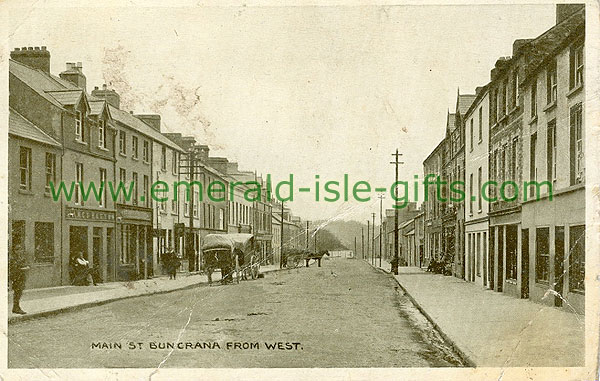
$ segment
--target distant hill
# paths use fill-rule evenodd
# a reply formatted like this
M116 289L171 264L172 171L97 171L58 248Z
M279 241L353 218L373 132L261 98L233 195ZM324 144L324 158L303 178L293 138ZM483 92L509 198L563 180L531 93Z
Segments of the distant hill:
M337 238L343 246L349 250L354 250L354 240L356 236L358 250L360 250L361 244L361 227L364 231L365 239L367 238L367 225L356 221L334 221L327 224L323 230L327 231ZM326 221L320 221L319 224Z

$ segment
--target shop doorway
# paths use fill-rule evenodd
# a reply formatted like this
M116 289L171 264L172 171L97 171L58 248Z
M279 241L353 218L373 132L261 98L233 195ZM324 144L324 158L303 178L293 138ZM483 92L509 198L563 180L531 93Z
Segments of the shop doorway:
M88 230L86 226L70 226L69 237L70 259L74 258L81 252L83 253L83 257L87 260L89 260L88 253Z
M522 258L521 285L521 298L529 298L529 229L522 229L522 243L521 254Z
M103 231L102 227L93 227L92 248L92 267L94 268L96 275L100 278L103 278L102 271L103 267L102 264L103 242L102 235ZM100 282L103 279L99 279Z
M557 307L562 307L563 303L563 296L562 298L563 290L564 268L565 234L565 230L564 226L555 226L555 247L554 270L554 290L556 293L554 297L554 305Z

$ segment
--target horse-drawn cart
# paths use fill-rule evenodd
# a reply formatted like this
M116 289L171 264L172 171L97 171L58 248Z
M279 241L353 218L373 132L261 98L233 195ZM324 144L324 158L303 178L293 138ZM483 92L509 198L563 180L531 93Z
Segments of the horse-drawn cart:
M204 243L202 247L204 272L207 274L209 283L212 283L212 272L217 268L221 269L221 283L232 283L234 274L236 282L239 283L240 279L258 278L260 267L260 262L254 250L255 243L253 234L208 234L204 239Z

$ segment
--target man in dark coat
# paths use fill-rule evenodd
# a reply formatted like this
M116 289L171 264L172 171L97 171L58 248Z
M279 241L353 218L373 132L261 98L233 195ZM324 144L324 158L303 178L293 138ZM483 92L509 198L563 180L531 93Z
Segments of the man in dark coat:
M25 314L27 313L20 308L20 301L24 288L25 288L26 272L29 268L26 263L25 254L21 244L16 244L9 261L9 278L14 292L13 299L13 305L12 312L18 314Z

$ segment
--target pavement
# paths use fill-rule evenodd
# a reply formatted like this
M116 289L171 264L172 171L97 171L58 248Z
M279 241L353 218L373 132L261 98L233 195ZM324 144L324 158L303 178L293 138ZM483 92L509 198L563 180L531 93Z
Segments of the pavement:
M399 267L399 274L394 276L400 285L420 311L424 314L461 356L465 362L473 366L500 367L580 367L585 365L585 316L485 289L478 285L455 277L429 273L419 267ZM389 273L390 264L382 260L382 269Z
M96 286L62 286L46 288L29 289L25 290L20 303L21 307L28 314L22 315L12 313L12 299L13 293L9 291L9 324L25 320L49 316L54 314L86 308L128 298L164 293L201 286L209 283L206 275L200 274L178 273L176 280L170 280L167 275L145 280L103 283ZM267 265L260 268L261 274L279 270L278 265ZM215 271L212 277L213 282L221 280L220 271Z

